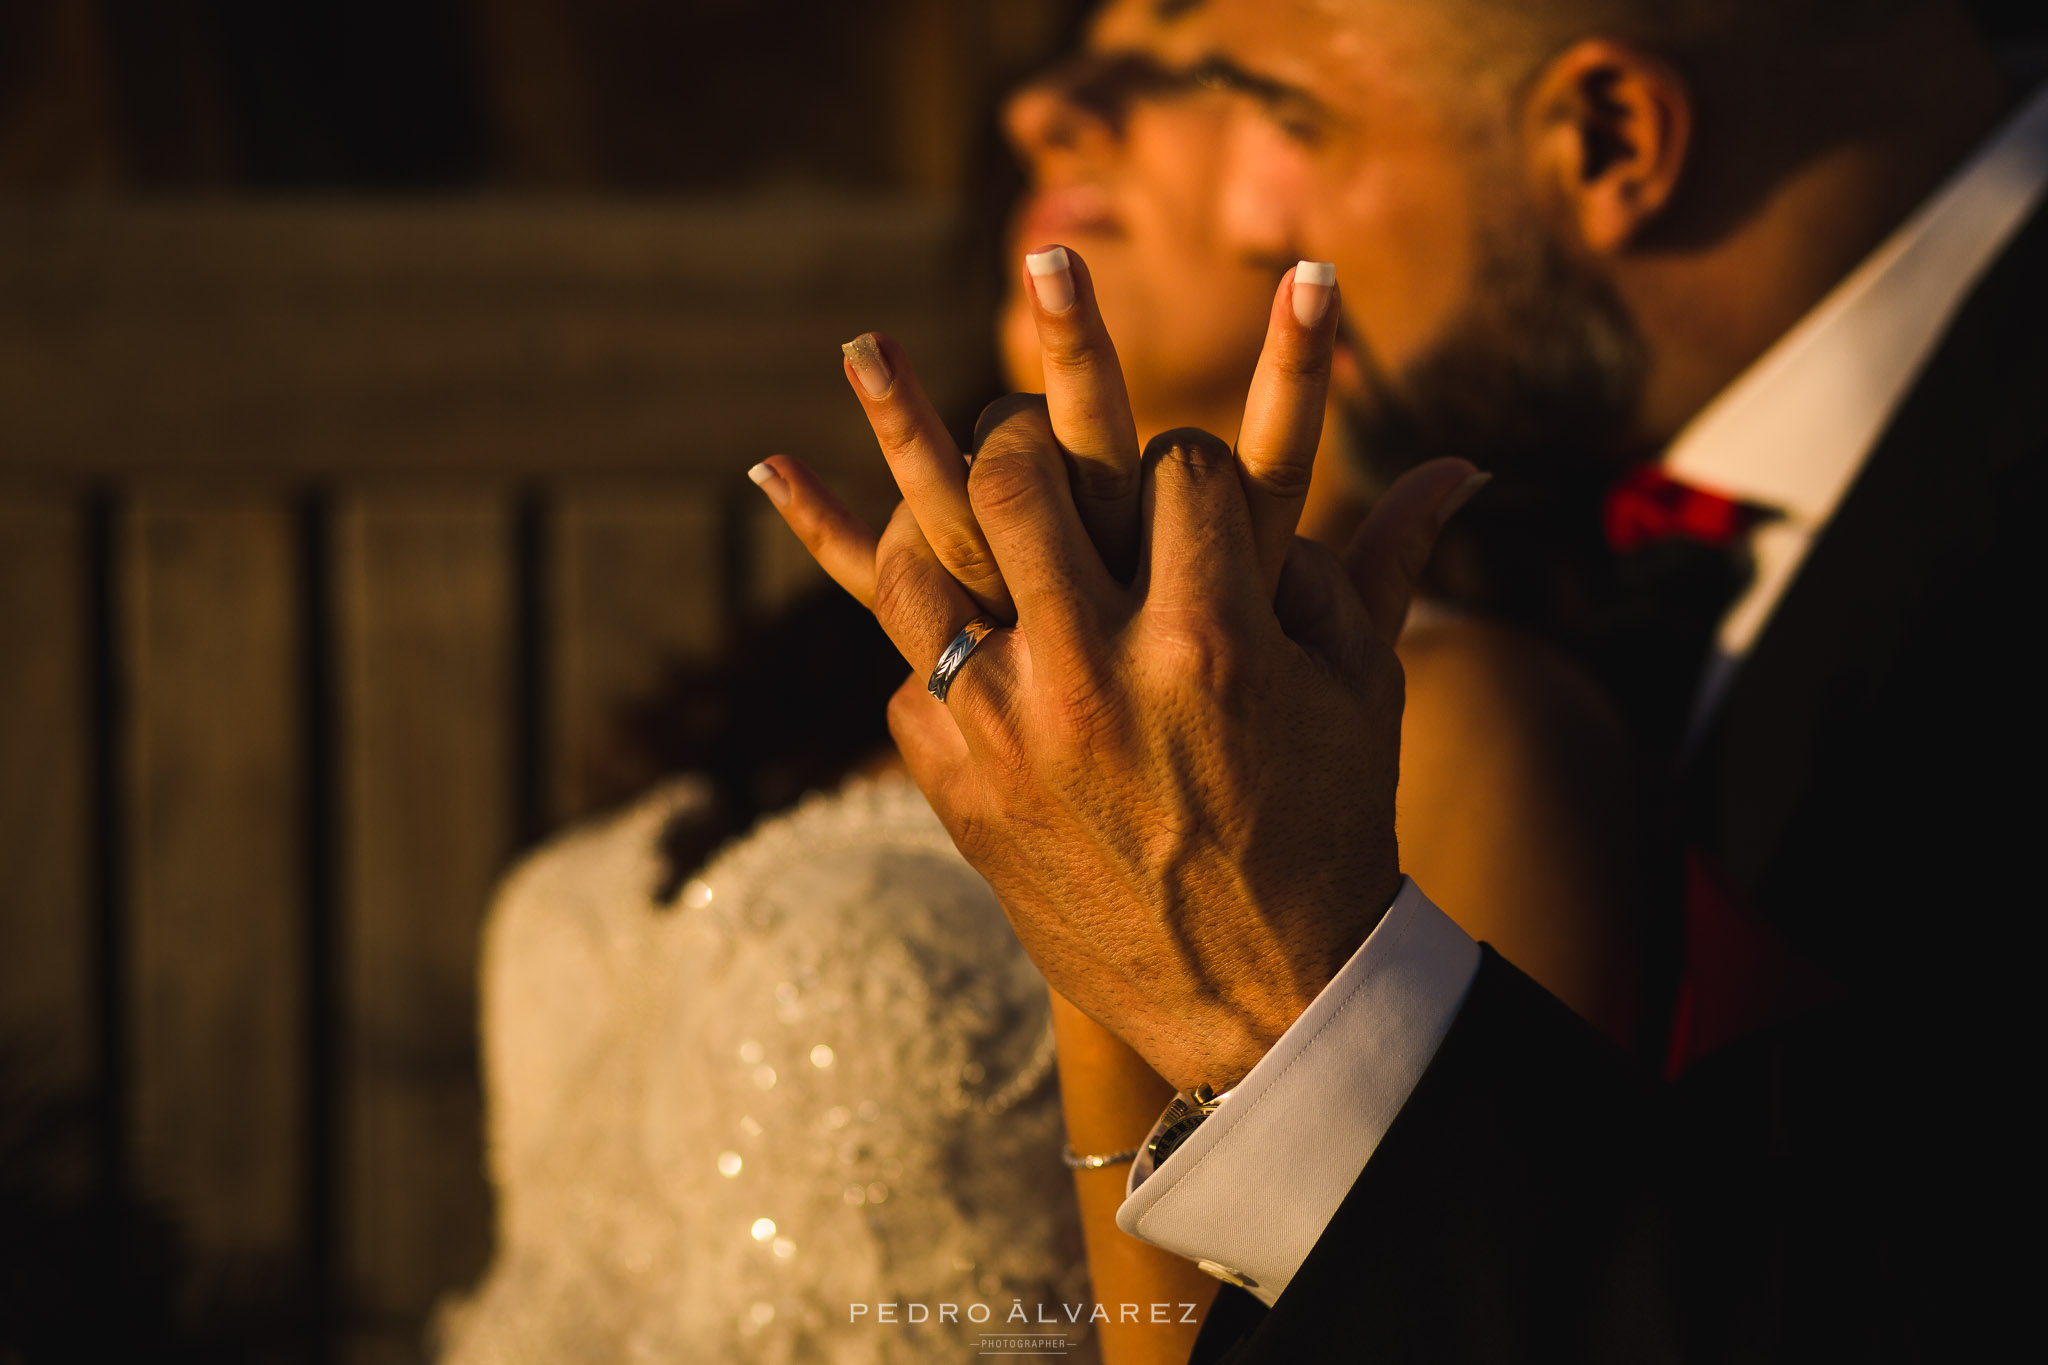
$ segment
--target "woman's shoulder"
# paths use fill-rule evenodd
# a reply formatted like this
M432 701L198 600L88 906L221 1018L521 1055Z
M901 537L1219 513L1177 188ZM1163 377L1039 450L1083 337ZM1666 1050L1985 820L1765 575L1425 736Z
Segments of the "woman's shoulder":
M482 964L487 1016L494 1000L583 997L585 1013L624 991L651 968L675 921L700 919L758 931L771 921L793 933L826 928L843 949L911 936L957 941L961 952L978 957L1003 917L993 894L959 855L925 798L906 777L856 777L762 820L684 875L673 867L664 845L672 822L699 818L711 798L707 783L688 777L664 783L628 806L572 826L520 860L502 880L484 925Z
M1643 773L1625 725L1597 682L1562 652L1521 631L1470 618L1447 618L1402 636L1399 650L1407 678L1396 814L1404 862L1419 877L1427 870L1446 910L1487 905L1490 917L1532 897L1524 883L1543 882L1554 894L1618 905L1622 898L1604 872L1636 839Z
M1401 638L1397 650L1407 681L1406 729L1424 731L1430 739L1501 758L1566 750L1624 755L1629 741L1619 712L1592 675L1563 651L1526 631L1474 616L1433 611L1414 620Z
M830 865L843 872L874 864L910 859L966 866L922 793L906 778L893 773L875 777L855 777L828 791L813 793L788 810L761 820L748 833L717 850L682 888L680 898L684 906L703 903L708 889L718 885L749 888L796 874L805 867Z
M708 807L712 799L710 785L698 776L682 776L663 782L626 805L585 818L560 831L518 859L501 880L493 898L493 920L537 906L572 906L590 910L630 903L644 909L660 878L659 840L661 832L673 819L688 818Z
M757 969L846 976L849 990L920 1010L931 996L976 978L986 985L1003 978L1023 997L1042 989L1010 932L994 893L963 859L920 791L905 777L857 778L769 819L713 855L683 884L675 904L683 938L701 940L729 975Z
M1402 637L1399 650L1407 676L1396 824L1403 866L1468 933L1495 946L1510 960L1618 1040L1630 1037L1635 1010L1637 915L1632 863L1642 809L1638 768L1626 729L1596 682L1561 652L1519 631L1470 618L1433 619Z
M855 779L760 823L706 860L666 903L656 896L663 819L689 809L666 791L560 837L514 872L500 907L526 917L527 929L487 983L491 1140L501 1209L499 1255L477 1300L455 1327L458 1361L488 1360L509 1340L621 1354L644 1338L676 1339L669 1358L866 1358L877 1338L845 1317L848 1302L1073 1301L1076 1238L1065 1172L1047 1158L1060 1129L1046 993L987 886L964 862L918 790L904 778ZM634 946L603 979L570 952L532 953L550 915L597 923L617 911L638 923ZM931 1341L907 1336L874 1358L940 1358Z
M667 868L662 846L665 831L676 821L699 818L713 800L709 784L697 776L682 776L662 783L625 806L595 815L568 827L519 859L501 880L493 898L493 919L518 918L522 911L539 908L574 909L600 916L622 910L639 913L666 908L671 898L661 890ZM830 852L883 860L910 851L957 859L951 842L920 791L904 777L887 775L852 778L836 788L812 793L789 810L765 817L744 834L719 847L699 872L717 865L726 879L770 875L797 855ZM701 874L681 886L681 898L703 894Z

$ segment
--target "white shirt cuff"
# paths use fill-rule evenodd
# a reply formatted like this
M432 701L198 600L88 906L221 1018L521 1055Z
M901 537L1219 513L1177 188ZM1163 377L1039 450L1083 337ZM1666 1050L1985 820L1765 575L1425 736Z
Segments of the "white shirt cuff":
M1268 1305L1276 1301L1309 1253L1430 1063L1464 1000L1481 960L1478 945L1407 880L1387 912L1355 954L1214 1113L1156 1171L1145 1154L1134 1164L1117 1223L1127 1233L1196 1261L1220 1277L1242 1285Z

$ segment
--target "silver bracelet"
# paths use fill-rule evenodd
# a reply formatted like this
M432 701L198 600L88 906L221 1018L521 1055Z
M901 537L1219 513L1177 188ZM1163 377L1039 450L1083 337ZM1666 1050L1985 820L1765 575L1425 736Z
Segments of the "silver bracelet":
M1132 1161L1137 1157L1140 1149L1136 1147L1106 1154L1078 1154L1069 1144L1063 1144L1061 1154L1062 1163L1070 1170L1094 1170Z

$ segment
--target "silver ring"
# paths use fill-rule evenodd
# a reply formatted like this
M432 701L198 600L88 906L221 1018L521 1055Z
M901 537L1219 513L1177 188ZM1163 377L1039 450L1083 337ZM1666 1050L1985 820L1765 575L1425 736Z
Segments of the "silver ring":
M963 627L942 652L927 682L928 692L943 704L956 676L979 644L998 626L987 616L977 616Z

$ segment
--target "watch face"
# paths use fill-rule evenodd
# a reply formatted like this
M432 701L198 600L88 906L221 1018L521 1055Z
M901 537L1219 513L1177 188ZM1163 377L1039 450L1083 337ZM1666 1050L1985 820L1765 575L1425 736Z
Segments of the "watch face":
M1206 1115L1199 1111L1191 1111L1162 1129L1150 1146L1155 1168L1169 1158L1199 1126Z
M1155 1167L1167 1160L1222 1103L1229 1093L1217 1095L1206 1086L1196 1088L1193 1097L1178 1094L1162 1116L1161 1126L1157 1136L1146 1146Z

